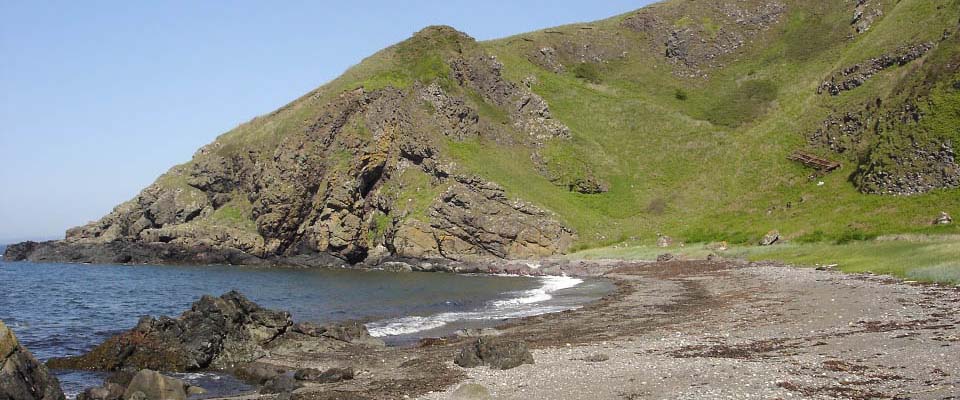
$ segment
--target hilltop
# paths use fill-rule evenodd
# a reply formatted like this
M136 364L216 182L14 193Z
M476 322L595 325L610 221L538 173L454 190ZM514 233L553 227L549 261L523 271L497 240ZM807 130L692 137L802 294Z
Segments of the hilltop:
M312 265L382 261L397 258L467 261L488 258L537 258L621 243L654 243L661 234L688 243L706 242L753 243L774 228L786 239L804 242L856 240L894 233L958 233L956 225L932 223L941 212L960 215L960 170L954 148L960 137L960 0L722 0L707 2L669 0L602 21L557 27L482 43L448 26L429 27L365 60L335 80L274 111L228 131L101 220L68 231L64 241L15 245L6 250L10 259L112 262L289 262ZM798 153L840 166L827 172L789 159Z

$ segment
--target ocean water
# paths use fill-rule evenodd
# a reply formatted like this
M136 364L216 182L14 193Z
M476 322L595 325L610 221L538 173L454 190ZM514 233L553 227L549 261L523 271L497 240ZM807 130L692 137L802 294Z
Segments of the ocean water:
M139 266L7 263L0 261L0 317L18 336L21 342L40 359L81 354L113 335L133 327L141 316L179 315L203 294L219 295L234 288L262 306L290 311L295 321L331 322L352 319L364 319L372 335L383 338L390 345L404 345L425 337L445 335L462 328L491 326L505 319L560 311L578 307L609 292L613 286L605 280L585 280L568 277L527 277L430 273L398 273L374 271L300 269L272 269L230 266ZM241 393L253 389L227 375L215 373L180 374L183 379L206 388L211 396ZM56 371L69 398L89 386L99 385L104 374L76 371Z

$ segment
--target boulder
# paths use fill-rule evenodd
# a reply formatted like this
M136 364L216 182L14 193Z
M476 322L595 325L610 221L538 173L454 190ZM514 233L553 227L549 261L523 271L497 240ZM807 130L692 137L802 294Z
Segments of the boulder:
M283 374L268 380L261 388L259 392L262 394L266 394L289 393L304 386L302 382L297 381L291 374Z
M111 382L106 382L103 386L97 387L89 388L77 395L77 400L122 400L125 390L124 386Z
M253 362L237 368L233 370L233 375L240 379L254 384L261 385L270 380L286 372L284 368L274 365L261 362Z
M234 290L218 297L204 296L178 318L161 317L157 319L149 317L143 317L134 329L113 337L84 355L50 360L47 365L56 368L113 371L130 367L178 372L205 369L228 369L240 364L250 362L266 354L264 346L283 333L293 324L289 313L265 309L250 301Z
M533 364L534 360L525 342L516 340L508 340L497 337L482 337L460 349L454 361L458 365L465 368L470 368L485 365L491 368L504 370L514 368L523 364Z
M945 212L941 212L939 216L934 221L934 225L948 225L952 223L953 222L952 218L949 214Z
M150 400L185 400L187 396L187 385L181 380L165 376L153 370L145 369L138 372L133 378L123 393L123 400L130 400L141 397Z
M759 244L759 245L764 246L769 246L774 244L778 242L781 238L780 234L778 230L771 230L765 235L763 237Z
M348 367L346 368L331 368L324 371L310 368L301 369L295 372L294 379L301 381L306 381L318 383L333 383L345 380L352 380L354 377L354 372L353 368Z
M63 400L65 397L60 387L58 379L26 349L20 345L15 334L0 320L0 399L25 400Z

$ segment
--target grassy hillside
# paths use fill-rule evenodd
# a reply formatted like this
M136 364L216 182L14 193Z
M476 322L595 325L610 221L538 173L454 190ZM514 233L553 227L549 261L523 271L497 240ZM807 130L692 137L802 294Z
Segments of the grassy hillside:
M68 239L101 243L120 240L223 246L264 257L325 251L357 263L378 251L403 256L459 259L463 256L527 257L619 245L649 246L662 234L681 242L751 244L773 228L795 243L844 242L894 234L960 234L957 224L933 225L941 211L960 216L960 169L953 150L960 139L960 0L724 0L708 1L668 0L606 20L552 28L481 43L449 27L430 27L364 60L340 77L269 114L254 119L225 134L99 222L74 230ZM798 150L842 164L828 174L787 159Z
M751 242L775 227L789 238L828 239L854 235L871 236L893 232L956 233L957 226L930 226L940 210L960 215L960 193L952 188L914 196L863 195L850 181L857 167L856 160L844 160L843 169L811 180L812 170L785 159L790 152L805 147L805 138L830 111L878 97L886 97L914 73L912 66L884 71L859 89L837 97L816 95L817 85L834 70L883 53L905 44L940 40L945 28L956 27L960 5L957 1L902 0L884 2L884 16L864 34L850 37L851 2L792 2L781 25L719 68L707 69L708 78L679 77L669 61L645 48L638 34L624 30L621 24L630 14L591 24L566 26L485 43L485 47L498 56L515 81L533 75L538 83L532 88L549 102L555 115L571 127L575 140L547 149L566 163L588 163L611 184L609 193L584 195L551 185L539 176L523 153L486 143L464 143L453 146L459 161L503 184L510 192L554 210L581 233L580 249L628 241L653 242L657 231L690 242L718 241ZM560 74L545 70L528 60L534 46L556 42L558 37L570 37L569 41L600 47L619 40L626 42L626 58L592 64L588 79L574 67ZM943 125L957 134L956 89L950 89L952 98L943 102ZM696 15L698 8L690 6L676 24L711 20L709 15ZM956 45L938 47L936 57L956 59ZM950 85L957 79L955 75L938 78ZM656 6L671 7L680 2L666 2Z

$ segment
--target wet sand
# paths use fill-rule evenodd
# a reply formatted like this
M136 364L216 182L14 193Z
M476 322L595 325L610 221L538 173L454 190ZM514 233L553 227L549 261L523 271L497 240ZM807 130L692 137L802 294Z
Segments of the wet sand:
M457 350L471 338L425 339L419 346L407 348L380 348L300 342L281 343L264 362L295 368L353 367L357 372L355 380L305 387L293 393L296 399L447 399L460 384L475 383L486 387L496 399L669 399L830 398L863 399L880 398L953 399L960 395L960 288L906 283L883 276L853 275L767 264L720 261L674 261L663 263L631 263L609 262L580 267L579 273L614 279L618 290L599 301L577 310L510 321L499 328L505 337L526 340L533 352L535 363L503 371L481 368L463 369L451 363Z

